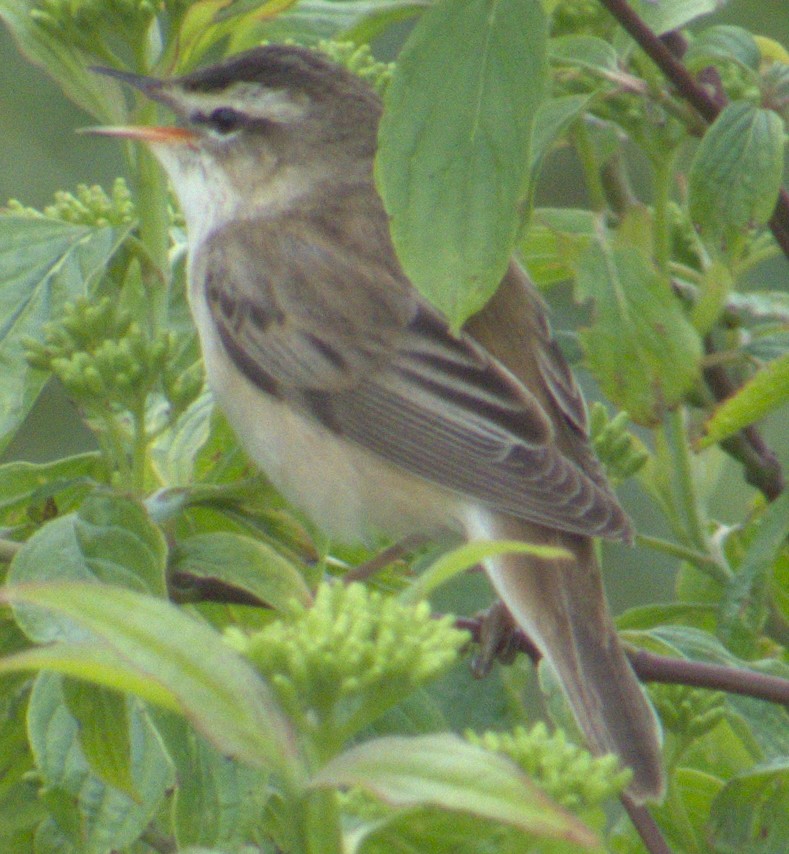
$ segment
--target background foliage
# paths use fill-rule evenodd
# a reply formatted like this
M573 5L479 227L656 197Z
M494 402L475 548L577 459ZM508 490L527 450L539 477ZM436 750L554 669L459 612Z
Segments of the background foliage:
M80 175L106 186L60 192L48 207L40 189L26 194L25 171L42 171L38 151L58 151L74 118L59 95L27 123L28 97L6 87L13 119L4 138L21 138L8 194L24 196L0 216L0 446L7 449L0 479L7 608L1 616L0 841L5 851L473 851L660 850L616 808L627 775L574 745L572 724L546 673L540 681L556 733L534 722L535 681L525 660L473 684L464 663L469 635L431 610L471 611L488 600L479 576L459 574L480 559L479 551L437 545L391 559L367 585L338 583L375 555L327 542L256 477L206 392L183 291L183 226L158 169L145 153L131 148L114 160L107 144L79 139ZM90 117L80 122L156 121L156 110L86 69L97 62L155 74L178 73L267 38L316 43L386 92L377 175L403 265L417 284L459 326L492 292L511 252L517 251L559 316L562 343L591 389L608 401L591 412L595 446L642 530L636 551L605 547L607 570L626 563L643 589L654 554L676 575L673 591L659 574L654 596L620 616L628 643L688 663L670 681L688 681L694 662L720 663L742 678L788 677L785 646L789 631L789 508L781 477L789 387L787 263L768 227L781 185L789 99L789 56L779 37L780 3L751 31L722 23L713 2L633 3L722 108L710 126L593 0L455 0L436 3L225 0L0 0L0 14L19 46ZM789 723L784 707L751 697L676 684L649 687L665 727L669 795L652 813L671 851L783 852L789 828ZM44 388L79 431L33 411ZM550 183L575 168L583 199ZM47 462L20 462L25 450L46 447ZM371 42L396 68L374 61L363 46ZM57 183L71 184L58 153Z

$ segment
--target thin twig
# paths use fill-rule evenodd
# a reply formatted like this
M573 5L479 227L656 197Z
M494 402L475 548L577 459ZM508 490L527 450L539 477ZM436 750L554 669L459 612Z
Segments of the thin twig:
M712 123L720 112L720 106L712 96L696 81L682 62L678 60L669 48L647 25L625 0L600 0L601 4L609 11L623 28L639 45L674 86L681 97L696 110L705 121ZM769 222L770 229L785 255L789 260L789 193L782 189L774 212Z
M658 655L641 649L626 648L626 653L636 674L641 681L674 684L681 684L718 690L772 702L789 705L789 680L747 669ZM520 629L516 629L508 647L524 653L535 663L539 661L541 654L534 644ZM482 618L461 618L456 621L457 626L468 631L476 643L482 639Z
M344 574L342 581L348 585L352 582L366 580L394 562L401 559L429 541L427 537L420 535L413 535L404 539L379 553L369 560L355 567Z
M747 669L684 659L678 659L657 655L642 649L628 649L627 654L633 668L642 681L685 685L719 690L781 704L789 705L789 680Z
M637 804L624 794L621 801L629 817L636 829L650 854L673 854L652 816L644 805Z

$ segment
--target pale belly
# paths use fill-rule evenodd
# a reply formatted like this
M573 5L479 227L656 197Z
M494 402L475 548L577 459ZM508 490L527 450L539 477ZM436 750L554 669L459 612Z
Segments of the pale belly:
M234 366L220 344L203 340L203 351L208 380L219 405L250 456L287 500L304 512L331 538L344 542L367 542L381 534L399 538L414 533L432 533L446 528L458 530L463 527L463 499L454 493L401 470L376 455L337 436L324 426L261 391Z

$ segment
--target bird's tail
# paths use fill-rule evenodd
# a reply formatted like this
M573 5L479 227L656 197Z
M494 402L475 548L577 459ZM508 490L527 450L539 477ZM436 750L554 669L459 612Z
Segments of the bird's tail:
M663 796L665 785L661 756L660 725L623 651L610 616L592 539L547 529L516 519L492 514L474 524L473 535L496 539L514 539L564 548L573 554L573 561L544 560L516 553L492 559L486 569L496 591L515 619L555 669L576 719L594 754L615 753L624 765L632 769L633 777L627 791L635 802L659 800Z

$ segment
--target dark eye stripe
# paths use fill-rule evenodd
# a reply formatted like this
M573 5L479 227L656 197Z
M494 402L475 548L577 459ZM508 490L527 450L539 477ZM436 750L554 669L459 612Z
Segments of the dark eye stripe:
M213 129L222 134L227 134L232 132L240 127L247 121L245 116L235 109L228 107L219 107L207 114L203 112L195 112L190 118L193 123L209 125Z

